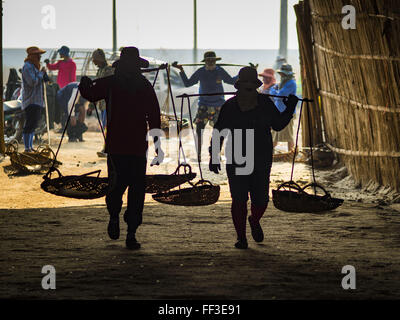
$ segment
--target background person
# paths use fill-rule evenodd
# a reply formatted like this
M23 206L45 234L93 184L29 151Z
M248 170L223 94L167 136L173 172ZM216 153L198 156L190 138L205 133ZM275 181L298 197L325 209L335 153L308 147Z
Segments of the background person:
M270 91L272 87L276 84L275 73L273 69L269 68L263 70L263 72L258 75L261 76L263 80L262 79L263 84L261 88L260 89L260 93L265 94L270 94Z
M200 82L199 93L217 93L224 92L222 82L223 82L233 85L236 81L238 77L232 77L221 67L216 65L216 61L221 60L221 58L216 56L215 51L209 51L204 53L204 58L201 62L205 62L205 66L200 68L188 79L181 64L172 64L180 70L180 75L185 86L189 87ZM219 96L200 96L198 104L198 110L194 120L196 127L196 133L197 139L196 143L198 156L198 160L201 161L202 137L204 129L208 122L209 122L212 127L216 123L221 107L225 101L224 95Z
M92 61L98 68L96 75L96 79L97 79L109 76L113 74L114 70L112 66L108 64L105 54L103 50L99 48L92 52ZM102 125L104 129L105 135L107 130L106 127L107 122L106 119L106 103L104 99L97 102L97 106L100 113ZM97 152L98 157L106 157L105 148L104 144L101 151ZM94 109L94 104L90 103L87 111L87 115L91 115Z
M71 115L70 122L68 123L67 132L69 138L68 142L78 142L76 141L84 142L83 137L83 133L87 131L88 128L84 122L86 113L85 110L85 105L87 102L80 94L78 91L79 82L73 82L60 89L57 93L57 100L58 104L62 110L65 119L67 119L71 111L71 108L74 107L74 111ZM77 94L75 106L73 106L74 101Z
M283 64L281 68L277 72L281 78L281 82L273 86L270 90L270 94L282 96L296 95L297 87L294 77L294 73L292 70L292 66L288 64ZM279 132L273 132L273 144L274 148L277 146L278 142L287 142L288 148L288 152L294 152L294 135L293 137L294 118L292 118L290 122L285 129ZM286 106L283 101L279 97L274 99L276 106L280 112L285 112ZM295 108L293 112L295 113Z
M38 125L41 118L42 112L44 112L43 82L48 80L45 67L41 67L40 63L41 55L46 52L46 51L34 46L33 46L26 49L27 57L24 61L24 65L22 69L22 108L25 118L25 122L23 130L23 139L25 148L25 152L34 152L33 147L34 132Z
M58 70L57 81L60 88L61 89L70 83L76 81L76 65L72 58L68 55L70 54L70 50L67 46L63 46L57 51L62 59L53 64L49 63L49 59L45 60L46 65L49 70Z

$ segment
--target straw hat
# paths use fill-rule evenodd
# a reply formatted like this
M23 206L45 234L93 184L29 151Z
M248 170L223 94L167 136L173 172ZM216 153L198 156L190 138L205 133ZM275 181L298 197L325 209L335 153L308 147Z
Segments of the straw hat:
M234 86L237 89L239 89L239 86L243 84L244 85L248 87L255 88L255 89L259 87L263 84L258 78L256 69L255 69L251 67L243 67L239 72L239 77Z
M35 46L31 46L33 47L28 47L26 50L26 51L28 55L37 54L42 54L46 52L46 51L39 48Z
M202 61L200 62L206 62L204 61L212 59L216 61L221 60L221 58L220 57L216 57L216 53L213 51L209 51L204 53L204 57Z
M265 68L263 72L259 74L259 76L266 77L274 77L274 70L270 68L267 68L266 70Z

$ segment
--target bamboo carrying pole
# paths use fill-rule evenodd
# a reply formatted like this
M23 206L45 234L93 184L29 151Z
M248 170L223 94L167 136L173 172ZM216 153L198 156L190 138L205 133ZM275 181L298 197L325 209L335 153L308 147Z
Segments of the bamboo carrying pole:
M400 190L400 131L399 122L400 92L398 84L400 80L400 20L397 13L398 1L394 0L379 1L371 0L352 0L351 4L356 8L356 29L343 29L342 24L343 14L341 14L342 7L348 3L341 0L305 0L309 7L314 53L312 61L316 68L318 87L323 108L322 114L327 144L332 150L338 153L357 182L363 185L373 182Z

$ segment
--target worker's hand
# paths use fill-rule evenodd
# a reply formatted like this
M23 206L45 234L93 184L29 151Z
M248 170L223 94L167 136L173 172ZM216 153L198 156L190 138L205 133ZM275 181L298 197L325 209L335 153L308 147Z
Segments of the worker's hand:
M162 149L160 148L162 147L158 147L156 150L157 155L152 161L150 165L151 166L155 165L159 165L163 162L164 158L164 153Z
M289 96L283 99L283 103L284 102L286 106L291 107L293 107L294 108L297 104L299 100L297 96L292 94L289 95Z
M47 65L48 63L49 65L50 61L49 59L45 59L44 61Z
M46 67L42 67L40 71L44 73L46 72Z
M253 63L249 62L249 66L257 70L258 66L258 64L254 65Z
M92 85L92 81L89 77L85 76L83 76L80 81L79 88L87 88L91 86Z
M219 172L221 169L221 167L219 163L217 164L212 163L212 158L210 158L209 167L209 169L210 171L216 173L214 174L219 174Z
M172 66L178 69L182 72L183 72L183 66L177 63L179 62L175 61L172 63Z
M167 69L168 64L166 63L162 64L159 66L159 68L160 70L165 69Z

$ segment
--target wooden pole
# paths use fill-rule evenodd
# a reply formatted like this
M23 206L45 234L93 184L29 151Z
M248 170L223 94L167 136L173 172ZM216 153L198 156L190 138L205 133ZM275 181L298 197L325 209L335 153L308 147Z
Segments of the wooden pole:
M286 0L281 0L280 15L280 38L279 55L285 57L283 58L287 59L287 46L288 38L287 13L288 1Z
M1 91L0 116L0 153L4 155L5 153L4 129L4 120L3 99L3 54L2 56L3 48L3 40L2 36L3 24L3 6L2 0L0 0L0 8L1 12L0 23L1 26L0 31L1 29L0 36L0 65L1 69L0 74L1 87L2 93Z
M193 0L193 5L194 23L193 28L194 36L193 53L193 62L196 63L197 61L197 0Z
M113 52L115 53L117 50L117 32L116 27L117 29L116 14L116 0L113 0Z
M308 0L298 2L294 7L297 18L297 29L299 45L302 88L303 90L302 95L315 100L307 106L310 107L310 119L307 117L302 117L301 121L302 129L302 146L307 147L311 146L309 129L311 126L311 135L314 146L323 142L321 113L319 104L316 73L315 66L315 58L313 54L310 10ZM309 127L309 121L311 122Z

